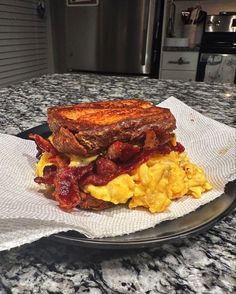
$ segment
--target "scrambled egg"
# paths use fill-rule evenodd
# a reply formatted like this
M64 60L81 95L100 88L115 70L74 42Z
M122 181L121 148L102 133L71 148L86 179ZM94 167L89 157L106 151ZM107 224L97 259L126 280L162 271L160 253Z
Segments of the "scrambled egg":
M115 178L105 185L101 186L88 185L83 187L84 191L89 193L94 197L105 201L109 201L115 204L121 204L128 203L128 207L132 209L139 206L145 207L152 213L165 211L174 199L180 198L186 195L191 195L197 199L206 191L212 189L211 184L207 181L206 176L202 168L190 162L186 153L180 153L172 151L169 155L158 155L153 157L130 174L123 174ZM44 167L50 165L50 153L44 152L37 164L37 172L38 176L42 176ZM87 164L96 159L96 157L91 157L84 159L78 156L72 155L67 155L70 159L70 166L77 167L77 166Z
M115 204L128 202L129 208L134 208L140 206L146 207L152 213L164 211L169 206L173 199L181 198L185 195L191 195L196 198L199 198L203 192L210 190L212 186L207 180L203 169L192 163L190 161L185 152L183 153L171 152L171 154L155 156L141 166L130 175L126 174L121 175L114 179L104 186L87 185L84 189L85 191L90 193L93 197L114 203Z

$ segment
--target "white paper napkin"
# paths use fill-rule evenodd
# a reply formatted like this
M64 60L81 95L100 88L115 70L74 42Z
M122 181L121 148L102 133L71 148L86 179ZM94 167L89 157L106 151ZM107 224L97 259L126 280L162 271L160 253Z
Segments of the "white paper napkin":
M74 212L67 213L59 209L56 202L45 197L39 190L39 186L34 183L36 156L35 142L0 133L0 250L4 250L37 240L44 236L48 236L55 233L72 229L80 232L91 238L101 238L127 234L153 227L162 221L174 219L189 213L220 196L224 192L224 187L227 182L236 178L236 141L236 129L227 126L202 115L173 97L171 97L159 105L170 109L177 119L177 138L185 147L192 161L203 167L207 174L209 180L214 186L213 190L206 193L199 200L191 197L185 197L172 203L166 212L153 214L143 210L130 210L125 207L119 206L100 212L93 212L74 209Z

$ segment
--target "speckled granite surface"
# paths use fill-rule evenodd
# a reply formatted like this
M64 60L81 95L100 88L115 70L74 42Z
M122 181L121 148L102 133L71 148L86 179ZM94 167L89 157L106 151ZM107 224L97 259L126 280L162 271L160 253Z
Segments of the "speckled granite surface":
M73 247L55 242L49 239L43 239L28 245L8 251L0 252L0 293L150 293L236 293L236 220L234 211L206 233L184 240L177 244L163 245L157 248L128 251L106 251L84 248ZM70 74L60 75L56 74L33 79L27 82L5 88L0 88L0 132L14 134L40 124L46 120L46 110L48 106L89 100L93 101L108 98L128 98L132 97L148 99L157 103L173 95L200 112L230 126L236 127L236 88L231 85L211 85L202 83L158 80L141 77L126 77L102 76L91 74Z

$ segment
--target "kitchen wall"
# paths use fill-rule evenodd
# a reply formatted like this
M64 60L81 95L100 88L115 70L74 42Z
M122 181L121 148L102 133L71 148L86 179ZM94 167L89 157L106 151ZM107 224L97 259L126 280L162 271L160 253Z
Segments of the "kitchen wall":
M0 86L6 85L54 71L54 63L52 55L52 47L50 9L48 1L44 1L46 9L44 18L40 18L37 14L36 8L39 1L33 0L1 0L0 5Z

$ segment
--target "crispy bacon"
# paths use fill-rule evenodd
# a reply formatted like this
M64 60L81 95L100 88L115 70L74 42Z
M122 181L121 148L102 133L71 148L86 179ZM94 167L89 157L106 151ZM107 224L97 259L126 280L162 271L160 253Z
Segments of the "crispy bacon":
M59 153L58 151L52 144L49 140L45 139L41 136L36 134L29 134L29 138L33 139L35 142L39 150L39 151L43 152L47 152L52 154L53 155L57 155Z
M94 162L91 162L91 163L85 166L82 166L75 168L75 174L77 181L81 180L82 178L87 176L93 172L94 168Z
M159 145L159 139L158 141L157 136L155 132L153 131L155 130L148 130L146 133L146 135L144 143L144 149L152 149L157 146Z
M103 176L107 177L106 176L112 175L116 173L118 169L118 165L113 161L109 159L104 157L105 156L100 156L96 159L95 163L96 169L96 174L97 174L103 177Z
M70 162L70 160L66 155L59 153L59 154L51 156L49 159L49 162L56 166L58 168L66 166L68 166Z
M107 152L107 157L112 160L116 161L118 160L121 162L126 162L130 160L137 154L140 152L141 148L138 146L137 146L124 142L117 141L110 145Z
M78 185L75 175L75 169L69 167L59 168L54 179L54 184L55 190L53 193L53 195L57 201L58 201L61 208L69 210L75 207L79 204L81 197L81 192Z
M79 186L83 186L87 184L92 184L96 183L96 185L101 186L106 184L111 180L115 178L118 175L119 169L118 165L112 161L104 157L100 156L95 162L90 163L91 168L90 169L83 177L77 178ZM86 167L80 167L76 169L84 168Z
M159 135L158 136L159 143L160 145L171 144L172 146L171 142L174 136L174 134L172 133L163 133Z
M107 208L113 204L95 198L88 194L80 190L78 183L78 177L84 176L82 175L88 171L85 166L84 169L78 168L69 167L65 167L59 169L57 174L54 179L55 190L53 193L53 195L59 203L60 207L63 209L70 210L77 206L81 208L88 209L99 210Z
M173 150L177 152L181 153L185 151L185 147L180 143L178 142L177 141L176 146L173 146Z
M79 180L79 185L84 186L90 184L97 186L101 186L105 185L119 175L118 171L117 173L111 174L104 177L104 176L99 175L95 173L91 174L84 178L80 181Z
M69 162L69 159L65 156L63 154L60 154L52 156L49 158L49 162L54 164L49 166L45 166L43 170L43 176L41 177L36 177L34 180L36 183L41 184L49 185L50 186L54 184L54 178L56 174L58 169L62 167L68 166Z
M116 164L116 169L112 169L108 170L107 168L108 166L107 162L105 165L101 165L99 169L103 171L103 173L101 174L94 172L80 180L78 184L82 186L90 184L97 186L101 186L105 185L116 177L120 175L125 173L129 173L139 166L143 163L147 161L154 152L150 151L142 151L141 153L132 160L129 161L125 163L122 163Z
M172 144L170 143L173 138L174 134L172 133L167 133L159 134L157 135L154 130L149 130L146 132L146 136L143 149L156 149L161 146L163 146L167 144Z
M56 175L57 169L58 168L54 165L49 165L51 166L45 166L43 172L43 177L37 177L33 180L37 183L40 184L44 184L50 186L54 185L54 179Z

